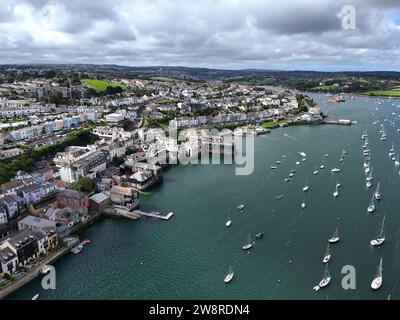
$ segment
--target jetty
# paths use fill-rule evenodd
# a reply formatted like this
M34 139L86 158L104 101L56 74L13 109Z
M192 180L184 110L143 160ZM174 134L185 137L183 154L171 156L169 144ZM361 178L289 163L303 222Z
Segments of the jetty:
M153 211L148 213L140 210L135 210L132 212L141 216L143 216L155 218L164 220L168 220L175 214L172 212L170 212L166 215L162 215L158 212L157 211Z

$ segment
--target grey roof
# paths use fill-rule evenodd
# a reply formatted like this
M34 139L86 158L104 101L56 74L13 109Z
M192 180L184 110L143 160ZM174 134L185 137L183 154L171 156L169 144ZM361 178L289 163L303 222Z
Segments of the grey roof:
M24 231L18 234L14 237L8 240L8 241L15 249L22 248L20 247L27 243L28 243L30 239L34 239L37 241L35 237L31 231Z
M108 199L109 198L106 194L102 193L98 193L90 197L90 199L98 204L102 203Z
M28 185L27 185L23 187L22 187L17 191L20 192L27 193L36 192L43 187L39 184L34 184L36 183Z
M12 251L10 248L6 247L4 249L0 250L0 260L5 263L6 263L12 259L14 259L16 256Z
M11 204L15 202L22 201L24 200L20 197L16 195L8 195L6 196L1 199L0 198L0 202L4 202L8 204Z
M55 227L55 222L47 219L42 218L29 215L27 217L19 221L19 223L31 226L36 228L51 227Z

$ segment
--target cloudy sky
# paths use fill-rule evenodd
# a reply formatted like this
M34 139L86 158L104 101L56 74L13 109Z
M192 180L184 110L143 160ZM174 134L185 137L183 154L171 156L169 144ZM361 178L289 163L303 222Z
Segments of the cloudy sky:
M329 70L400 70L400 0L198 0L42 0L0 0L0 63L82 63L113 64L137 66L168 65L237 69L245 68ZM353 5L355 9L355 30L343 29L342 20L348 21L349 15L342 11L344 5Z

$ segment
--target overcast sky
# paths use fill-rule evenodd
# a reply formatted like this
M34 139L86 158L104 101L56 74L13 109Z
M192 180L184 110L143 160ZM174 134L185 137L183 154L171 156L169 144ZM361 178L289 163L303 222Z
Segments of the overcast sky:
M400 70L400 0L202 0L12 0L0 0L0 63L82 63L113 64L137 66L168 65L237 69L243 68L329 70ZM356 30L343 30L340 14L344 5L352 4L356 11Z

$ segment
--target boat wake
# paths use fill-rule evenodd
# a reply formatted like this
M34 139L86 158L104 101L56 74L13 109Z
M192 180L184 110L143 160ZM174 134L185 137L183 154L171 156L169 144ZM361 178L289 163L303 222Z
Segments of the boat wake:
M299 140L294 137L290 135L285 133L284 135L283 133L284 136L294 141L298 142Z

